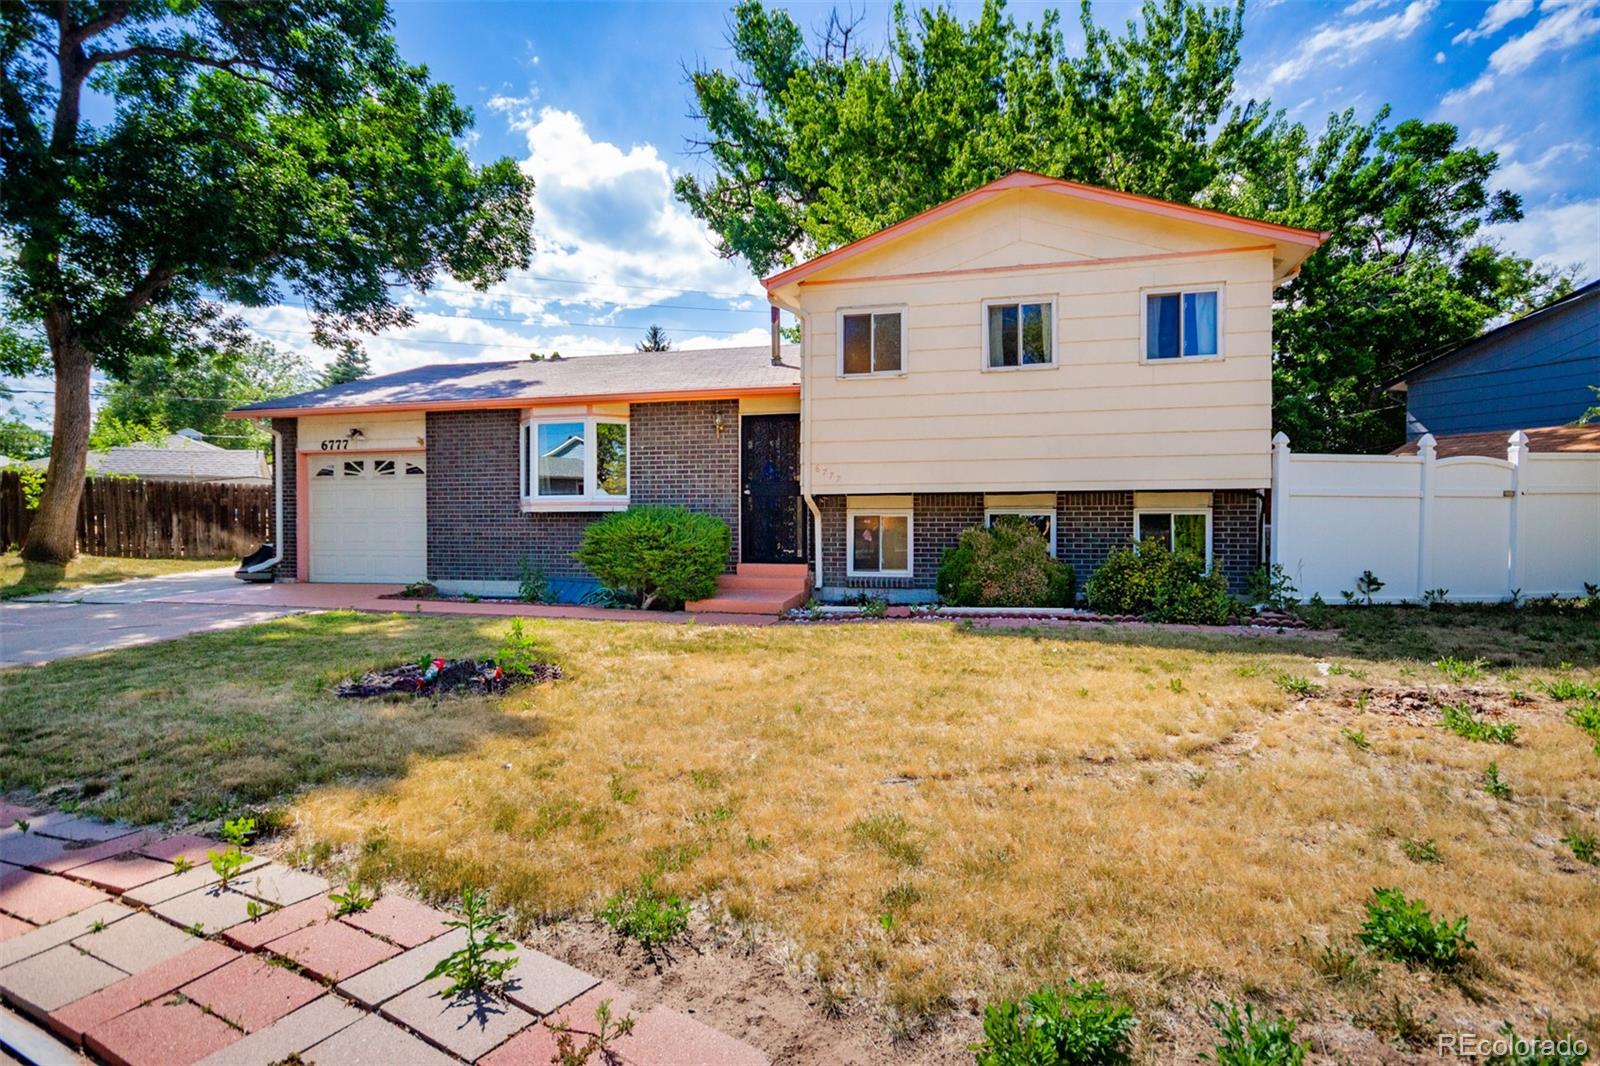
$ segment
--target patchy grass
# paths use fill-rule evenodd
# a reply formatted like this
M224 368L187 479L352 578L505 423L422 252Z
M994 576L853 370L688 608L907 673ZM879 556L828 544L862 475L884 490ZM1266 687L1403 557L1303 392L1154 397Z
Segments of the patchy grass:
M1600 976L1591 916L1600 911L1600 871L1573 862L1562 833L1593 824L1594 745L1538 687L1554 677L1594 683L1585 635L1570 630L1560 654L1578 669L1543 670L1545 650L1508 637L1503 651L1440 645L1427 612L1427 636L1397 638L1410 657L1373 656L1368 633L1335 642L1220 638L1145 630L1006 632L939 624L738 628L538 621L527 628L561 662L566 679L501 697L399 703L336 701L329 690L341 676L423 655L486 656L506 630L504 621L420 616L317 615L9 673L0 721L0 789L29 788L127 818L207 815L245 803L287 802L305 847L334 855L329 869L365 882L401 877L438 899L479 883L521 923L595 912L643 879L781 946L796 966L893 1016L896 1031L915 1032L959 1003L1015 996L1068 975L1098 981L1141 1011L1141 1046L1156 1059L1182 1043L1183 1024L1219 997L1269 1001L1337 1050L1347 1019L1442 1018L1541 1026L1540 1011L1593 1028ZM1341 963L1375 885L1393 886L1441 914L1469 916L1477 950L1463 974L1418 976L1358 949ZM1438 728L1437 703L1448 700L1517 724L1519 745L1494 751L1516 795L1500 802L1481 792L1485 748ZM1511 700L1493 666L1468 689L1442 681L1434 660L1516 655L1518 684L1541 695ZM1280 677L1319 678L1314 690L1291 696L1278 686ZM1408 857L1407 841L1433 844L1445 864Z
M80 555L64 566L24 561L17 553L0 553L0 600L9 599L69 588L218 567L235 567L237 560L144 559Z

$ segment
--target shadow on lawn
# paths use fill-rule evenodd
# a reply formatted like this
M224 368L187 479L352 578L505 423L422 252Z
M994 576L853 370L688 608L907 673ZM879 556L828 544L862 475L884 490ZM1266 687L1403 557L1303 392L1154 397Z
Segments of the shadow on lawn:
M403 775L414 758L458 754L491 737L531 738L545 731L543 719L526 709L531 686L507 697L473 696L347 700L332 694L336 682L367 670L426 657L489 657L500 634L491 619L476 627L427 616L375 617L348 612L330 612L5 672L0 677L6 695L0 718L0 794L23 790L51 805L138 823L207 819L234 812L239 806L273 803L305 788L356 779L373 788Z
M1268 635L1244 636L1152 628L1143 626L990 628L963 624L963 630L975 636L1097 641L1125 645L1250 654L1281 654L1362 659L1372 661L1405 660L1432 662L1448 657L1465 660L1484 659L1491 668L1600 667L1600 603L1579 600L1555 604L1538 603L1518 608L1500 605L1325 607L1315 610L1315 621L1334 630L1331 638Z

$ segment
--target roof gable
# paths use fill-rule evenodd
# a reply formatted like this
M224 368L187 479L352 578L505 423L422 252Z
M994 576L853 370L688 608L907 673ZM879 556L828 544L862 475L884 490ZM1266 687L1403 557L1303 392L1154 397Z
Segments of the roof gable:
M1024 252L1026 262L1041 264L1057 259L1066 263L1111 257L1177 254L1215 248L1272 247L1276 277L1288 276L1328 235L1018 171L859 240L764 279L768 291L850 272L843 265L869 257L871 265L893 271L897 260L916 260L916 245L939 245L938 234L971 226L974 214L1003 200L1013 201L1028 220L1025 234L1018 226L1016 238L1038 245L1037 253ZM1098 254L1072 253L1073 235L1050 230L1095 230L1091 244ZM976 262L964 268L981 269L990 264ZM1069 205L1077 210L1063 212L1060 208Z

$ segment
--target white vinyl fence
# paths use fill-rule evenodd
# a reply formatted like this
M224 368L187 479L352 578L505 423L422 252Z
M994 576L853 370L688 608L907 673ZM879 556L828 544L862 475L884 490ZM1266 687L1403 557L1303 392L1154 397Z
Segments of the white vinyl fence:
M1282 566L1304 599L1316 593L1334 603L1368 570L1385 583L1375 600L1420 602L1428 590L1446 590L1450 601L1502 601L1513 597L1583 594L1585 583L1600 583L1600 453L1530 453L1525 433L1510 434L1506 459L1475 456L1436 458L1433 436L1422 437L1417 456L1293 454L1283 433L1274 438L1270 560Z

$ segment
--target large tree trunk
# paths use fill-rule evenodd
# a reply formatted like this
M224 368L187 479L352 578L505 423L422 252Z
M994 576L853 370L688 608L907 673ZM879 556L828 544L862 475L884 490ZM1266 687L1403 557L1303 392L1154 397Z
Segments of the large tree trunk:
M24 560L65 564L77 554L77 520L84 485L91 420L91 376L94 358L72 329L65 314L47 313L45 323L54 365L55 399L52 446L45 487L21 551Z

